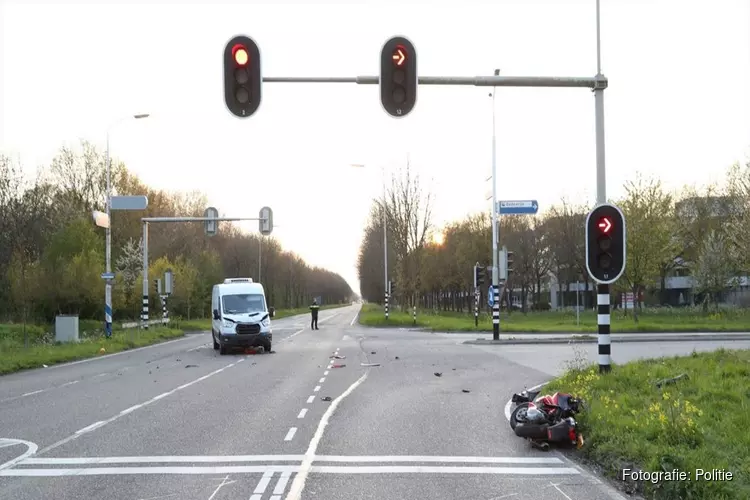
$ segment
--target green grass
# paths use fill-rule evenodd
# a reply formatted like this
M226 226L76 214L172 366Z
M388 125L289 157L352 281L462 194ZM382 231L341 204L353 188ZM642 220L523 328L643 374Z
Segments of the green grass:
M624 317L621 311L613 312L611 318L611 331L615 333L638 332L715 332L750 331L750 309L727 309L705 313L698 308L653 308L639 313L639 322L635 323L631 315ZM576 325L576 315L574 311L522 312L514 312L509 315L505 313L501 316L501 327L504 332L581 333L597 333L597 315L589 310L580 314L580 325ZM416 326L434 331L453 332L492 332L492 322L486 312L479 315L479 325L475 327L473 314L463 313L439 312L418 310ZM385 320L382 307L374 304L365 304L359 317L359 324L378 327L391 326L413 326L412 311L389 310L389 320Z
M711 353L694 353L690 356L641 361L615 366L610 374L600 375L597 367L570 370L562 377L553 381L544 389L545 393L564 391L583 398L588 407L577 418L586 442L576 454L622 484L622 468L649 471L668 471L676 468L691 473L692 481L662 481L655 485L645 481L638 482L636 488L648 498L666 500L691 499L729 500L750 498L750 392L747 381L750 376L750 350L729 351L721 350ZM696 481L695 472L698 468L706 470L723 469L733 473L732 481ZM659 380L675 377L686 373L689 377L659 389L654 384Z
M113 329L112 337L108 339L100 331L80 329L80 342L76 344L69 343L61 344L54 343L54 335L47 332L45 328L35 325L27 326L29 337L29 348L24 347L23 336L18 325L0 325L0 375L23 370L83 359L105 354L109 354L152 344L184 336L183 330L174 328L151 327L147 330L130 329L126 330Z
M170 321L170 325L181 329L186 332L191 331L211 331L211 319L193 319L189 320L178 318ZM310 314L310 310L307 306L302 308L288 309L276 309L273 320L276 320L296 315L306 314ZM324 305L320 307L321 310L332 309L349 306L351 304L342 304Z

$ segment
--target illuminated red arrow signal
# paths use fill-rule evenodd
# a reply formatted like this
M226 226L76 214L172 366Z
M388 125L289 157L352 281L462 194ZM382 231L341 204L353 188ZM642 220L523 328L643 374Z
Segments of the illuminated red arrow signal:
M397 66L401 66L404 62L406 58L406 56L402 48L397 48L395 53L392 56L392 57L394 61Z
M604 217L599 221L598 226L602 231L605 234L609 232L612 226L612 224L611 220L607 217Z

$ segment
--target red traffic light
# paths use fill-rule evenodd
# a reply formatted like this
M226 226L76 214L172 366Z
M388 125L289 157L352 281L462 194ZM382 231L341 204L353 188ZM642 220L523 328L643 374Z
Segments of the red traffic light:
M398 45L391 56L393 60L395 65L399 67L403 66L407 58L407 53L405 47Z
M240 66L245 66L249 61L249 55L247 50L242 44L236 44L232 49L233 58L236 64Z
M608 234L610 231L612 227L612 222L609 217L603 217L599 220L598 225L598 227L603 233Z

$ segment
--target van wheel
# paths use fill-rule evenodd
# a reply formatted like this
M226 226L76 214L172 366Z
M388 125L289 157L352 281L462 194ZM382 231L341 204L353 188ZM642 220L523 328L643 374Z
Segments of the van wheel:
M213 345L213 349L215 350L219 350L220 346L216 339L212 334Z
M219 351L220 355L226 355L227 353L227 347L224 345L220 345L219 347Z
M272 343L269 341L264 344L264 347L265 353L270 353L272 349Z

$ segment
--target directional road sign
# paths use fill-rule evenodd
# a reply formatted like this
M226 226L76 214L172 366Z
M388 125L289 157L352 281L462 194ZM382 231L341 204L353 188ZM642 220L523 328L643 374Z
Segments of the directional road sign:
M102 273L101 276L102 279L114 279L115 277L115 273L111 273Z
M491 284L488 289L488 306L491 307L494 305L494 298L493 287Z
M532 215L538 213L538 204L537 200L505 200L503 201L498 201L497 211L499 214L510 215L519 215L528 214Z
M148 205L148 201L147 196L139 195L137 196L112 196L110 200L110 208L113 210L145 210Z

